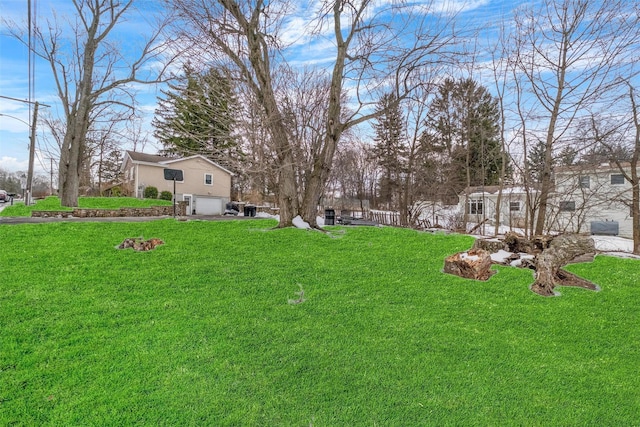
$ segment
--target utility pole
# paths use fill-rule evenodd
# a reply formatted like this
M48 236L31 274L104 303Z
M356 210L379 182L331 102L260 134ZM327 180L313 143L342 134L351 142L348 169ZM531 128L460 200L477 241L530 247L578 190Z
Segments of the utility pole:
M27 206L31 204L32 198L32 190L33 172L34 166L36 131L36 127L39 104L36 100L34 107L33 121L32 122L30 140L29 159L26 189L26 196L25 203Z
M34 163L35 154L36 132L37 119L39 106L50 107L50 105L42 104L37 101L33 102L1 95L0 98L21 102L28 104L34 104L34 109L29 138L30 142L29 147L29 159L27 180L26 182L25 204L30 206L32 198L32 186ZM26 124L27 123L19 119L17 119Z
M50 196L54 195L53 194L53 158L50 158Z

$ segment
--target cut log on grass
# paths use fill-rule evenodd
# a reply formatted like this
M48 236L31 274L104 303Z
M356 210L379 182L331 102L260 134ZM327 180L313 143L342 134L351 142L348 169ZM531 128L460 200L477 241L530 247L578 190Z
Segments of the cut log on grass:
M586 280L565 271L560 268L570 263L575 259L586 254L595 254L595 245L593 239L585 236L573 235L563 235L553 239L550 243L548 248L542 251L536 258L536 267L535 282L531 285L531 290L543 296L551 296L555 295L554 289L557 284L566 286L572 278L580 279L581 287L585 287L589 289L597 289L596 285Z
M156 238L152 238L145 241L143 237L137 237L135 238L127 238L116 248L123 249L132 248L137 251L148 251L153 249L157 246L164 244L163 240Z
M458 253L448 257L445 260L444 272L450 274L469 279L481 280L486 281L496 272L490 269L492 264L491 258L489 252L481 249L472 249L467 252Z

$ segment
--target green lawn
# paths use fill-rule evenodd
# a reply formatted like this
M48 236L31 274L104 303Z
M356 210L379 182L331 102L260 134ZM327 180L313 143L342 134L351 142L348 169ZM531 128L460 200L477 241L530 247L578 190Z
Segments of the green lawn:
M147 207L154 206L171 205L173 202L157 199L140 199L129 197L80 197L78 200L78 207L83 208L112 209L117 209L123 207ZM73 208L62 207L59 198L55 196L51 196L44 199L38 200L35 204L28 206L18 202L11 206L7 206L0 212L0 216L10 217L27 216L31 216L32 210L41 211L57 211L64 210L71 211Z
M570 270L600 284L602 292L560 287L562 298L543 298L528 290L532 272L504 267L487 282L475 282L441 274L444 256L470 248L471 237L434 235L398 228L333 228L331 235L295 229L270 230L276 223L271 220L209 222L164 220L141 223L72 223L0 225L0 425L303 426L486 426L490 425L573 426L628 426L640 423L640 261L600 256L591 264L571 265ZM167 243L148 253L114 249L125 237L161 238ZM307 301L297 305L287 304L301 285Z

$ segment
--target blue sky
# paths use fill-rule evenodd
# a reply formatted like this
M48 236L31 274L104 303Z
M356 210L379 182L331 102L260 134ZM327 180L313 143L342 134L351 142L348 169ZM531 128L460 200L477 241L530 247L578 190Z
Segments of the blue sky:
M29 83L28 72L29 56L27 47L10 35L5 21L0 23L0 169L11 172L26 171L28 167L29 125L33 116L33 106L26 102L29 97ZM39 110L39 119L48 114L55 117L62 117L62 110L57 96L51 71L49 64L35 56L34 62L33 100L50 107L41 106ZM134 11L126 22L121 23L115 36L124 48L133 52L144 36L149 17ZM61 22L69 16L74 16L72 2L65 0L32 0L32 8L36 13L36 20L39 25L46 25L47 19L52 19L54 9L57 20ZM52 138L47 138L46 129L39 120L37 129L35 171L48 176L52 157L54 157L53 166L57 168L57 153L52 153ZM27 0L0 0L0 16L5 20L14 22L26 28L28 4ZM138 103L148 122L151 118L158 93L158 88L154 86L144 86L139 88ZM151 9L155 8L154 1L143 0L136 3ZM151 152L154 147L148 147Z
M28 104L0 97L0 168L12 172L26 170L28 161L29 130L28 126L32 112ZM8 34L7 28L3 22L0 26L0 96L24 100L28 99L28 52L26 47ZM517 3L506 0L441 0L443 5L465 11L459 15L459 25L470 27L485 27L488 35L501 23L501 18ZM302 64L323 64L332 58L324 56L332 50L322 48L323 38L312 43L301 36L311 14L305 12L303 5L288 22L287 32L295 42L292 51L295 55L291 62ZM59 103L54 88L49 65L41 60L35 60L34 100L52 106L40 110L55 115L60 112ZM71 1L32 0L37 13L37 22L42 25L50 16L53 7L59 19L72 11ZM5 19L25 24L27 16L27 0L0 0L0 15ZM46 152L47 141L44 128L39 124L36 147L37 151L35 166L37 172L48 175L51 155ZM142 111L146 113L145 120L145 128L150 131L149 123L152 117L158 91L156 87L144 87L140 93L138 101ZM124 25L118 27L118 37L124 39L139 39L141 31L145 26L144 15L137 15ZM154 1L144 0L136 3L143 12L145 8L156 8ZM145 147L146 152L154 152L157 147L152 142Z

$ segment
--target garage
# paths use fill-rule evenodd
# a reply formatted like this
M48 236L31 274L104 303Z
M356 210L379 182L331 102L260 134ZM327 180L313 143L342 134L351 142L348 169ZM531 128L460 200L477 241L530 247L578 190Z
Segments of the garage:
M195 208L196 214L201 215L222 215L224 212L224 204L222 198L208 197L200 197L202 196L196 198L195 203Z

